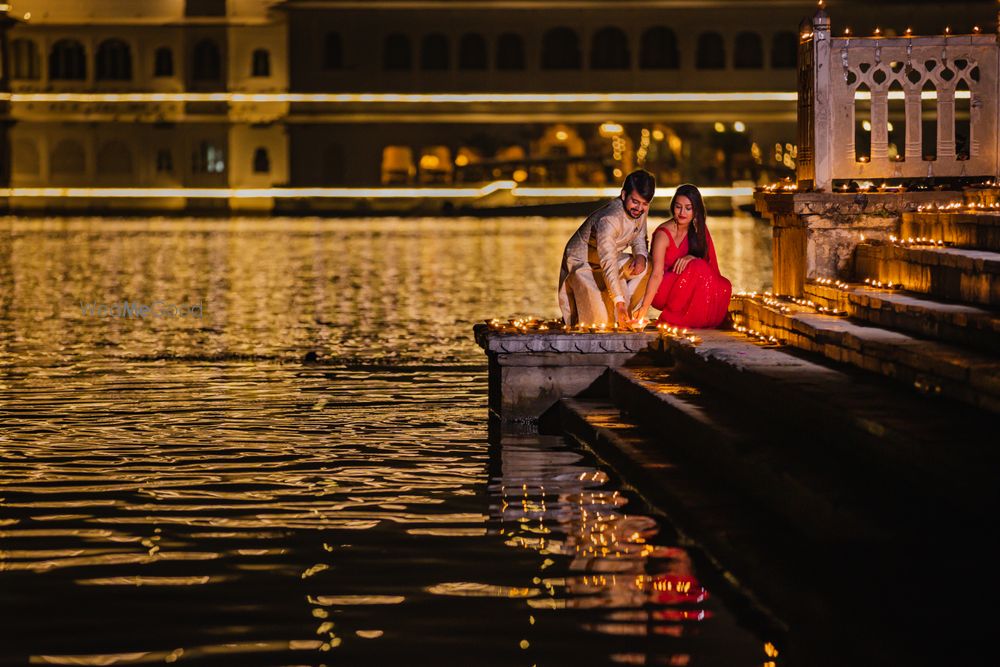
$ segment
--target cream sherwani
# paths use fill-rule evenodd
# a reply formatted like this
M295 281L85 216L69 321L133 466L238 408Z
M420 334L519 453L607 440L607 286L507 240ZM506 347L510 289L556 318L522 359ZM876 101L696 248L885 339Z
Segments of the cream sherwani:
M565 322L571 325L582 323L614 323L614 302L622 301L631 307L643 296L644 284L649 270L646 214L635 220L628 215L620 198L615 198L589 216L566 244L562 261L558 292L559 305ZM638 275L629 274L627 264L635 255L647 258L645 271Z

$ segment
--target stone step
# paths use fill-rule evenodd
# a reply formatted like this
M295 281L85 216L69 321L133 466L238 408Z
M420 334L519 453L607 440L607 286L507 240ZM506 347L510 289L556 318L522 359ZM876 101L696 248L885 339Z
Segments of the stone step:
M850 318L876 326L974 348L989 354L1000 355L1000 314L983 307L939 301L904 291L876 288L861 284L853 284L842 287L808 281L803 288L805 298L827 308L846 312Z
M780 306L766 304L754 297L736 296L729 310L736 325L745 327L804 351L816 353L834 361L848 364L904 383L923 393L951 398L994 413L1000 412L1000 362L997 358L944 343L916 338L910 335L877 327L860 325L843 317L822 314L793 304Z
M720 391L702 385L672 369L659 367L620 368L610 372L610 397L631 420L645 427L657 447L666 449L701 469L708 470L812 542L854 540L868 542L892 539L896 534L913 532L911 505L898 505L903 493L885 494L885 480L870 475L868 471L823 452L806 451L796 446L796 435L777 428L767 414L741 408Z
M1000 253L948 247L920 246L908 246L886 243L861 243L856 247L854 255L854 276L856 283L868 279L898 285L909 291L959 302L1000 307Z
M904 212L901 219L900 236L905 239L914 238L927 238L943 241L959 247L993 251L1000 251L1000 213L992 212Z
M816 456L839 458L882 477L888 485L897 481L919 491L934 507L952 507L966 517L985 517L1000 506L1000 493L994 481L1000 470L1000 450L994 445L994 415L969 406L914 392L901 392L893 381L846 366L834 367L823 359L808 358L785 347L762 346L735 332L703 331L698 345L681 338L664 339L669 353L684 376L696 379L697 385L727 395L732 409L756 411L772 418L772 431L789 435L790 446L813 449Z

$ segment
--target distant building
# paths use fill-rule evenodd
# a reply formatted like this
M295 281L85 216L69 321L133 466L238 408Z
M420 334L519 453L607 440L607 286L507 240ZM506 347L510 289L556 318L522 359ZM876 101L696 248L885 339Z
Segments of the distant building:
M538 185L601 185L618 183L627 170L644 165L669 184L683 179L711 185L792 175L794 166L796 63L799 22L816 9L812 0L441 0L16 0L7 13L19 22L7 34L14 187L251 188L458 184L507 179ZM931 3L859 2L829 2L836 35L848 26L869 35L878 24L884 33L938 33L950 21L954 32L995 29L994 2Z

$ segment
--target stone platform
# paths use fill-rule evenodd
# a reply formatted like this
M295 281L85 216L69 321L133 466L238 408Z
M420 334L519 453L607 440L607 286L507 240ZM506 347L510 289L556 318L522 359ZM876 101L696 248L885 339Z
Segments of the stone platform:
M593 386L600 383L606 371L641 360L644 364L655 363L654 357L662 353L661 332L655 331L616 333L579 333L551 332L513 333L495 330L486 322L474 326L476 343L487 353L489 368L489 406L492 417L505 424L537 425L539 419L563 397L586 396Z

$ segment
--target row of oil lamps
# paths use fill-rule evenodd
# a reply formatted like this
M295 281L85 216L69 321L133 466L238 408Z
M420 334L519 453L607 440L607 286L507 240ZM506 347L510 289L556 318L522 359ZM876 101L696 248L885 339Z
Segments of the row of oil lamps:
M580 323L574 326L565 324L560 320L546 320L534 317L503 319L494 318L488 321L488 325L491 330L503 333L518 333L525 334L532 333L557 332L577 334L628 333L650 331L654 323L644 318L638 320L629 326L620 326L616 323L609 325L605 323ZM675 327L662 323L655 323L655 330L664 335L686 339L693 343L701 342L698 338L690 333L686 328Z

